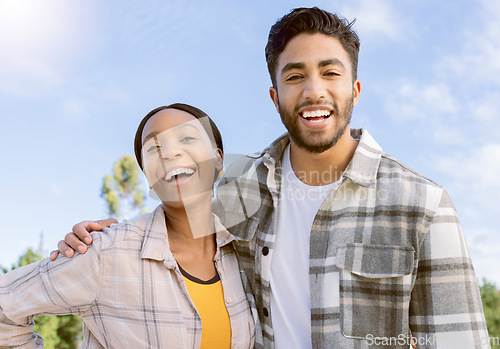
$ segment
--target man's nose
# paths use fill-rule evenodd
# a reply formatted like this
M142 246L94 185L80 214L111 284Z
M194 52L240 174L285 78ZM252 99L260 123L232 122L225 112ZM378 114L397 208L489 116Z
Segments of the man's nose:
M324 99L327 95L327 91L325 82L321 78L317 76L309 76L305 82L303 94L305 99L310 100L316 101L320 99Z

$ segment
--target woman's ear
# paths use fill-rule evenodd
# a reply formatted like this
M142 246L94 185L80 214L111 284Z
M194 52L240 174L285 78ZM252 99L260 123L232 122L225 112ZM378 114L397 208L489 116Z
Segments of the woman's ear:
M218 148L215 150L216 164L216 170L219 172L223 170L223 155L222 151Z

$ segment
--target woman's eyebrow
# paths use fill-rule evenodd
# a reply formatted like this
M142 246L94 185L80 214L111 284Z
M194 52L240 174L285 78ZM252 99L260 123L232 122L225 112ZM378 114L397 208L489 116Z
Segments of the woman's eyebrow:
M157 136L157 135L162 132L160 131L154 131L150 132L145 138L144 137L143 144L147 142L150 139Z
M199 132L199 129L195 126L193 124L187 123L183 123L183 124L175 126L170 129L161 131L155 130L149 133L144 139L143 144L145 143L150 139L166 131L171 131L180 129L186 127L190 127L194 129Z

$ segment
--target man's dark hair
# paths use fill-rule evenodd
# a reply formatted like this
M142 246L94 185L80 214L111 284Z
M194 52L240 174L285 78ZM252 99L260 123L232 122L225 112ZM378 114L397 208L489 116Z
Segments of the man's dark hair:
M175 109L187 112L199 120L207 133L213 140L217 148L223 153L223 144L220 132L213 120L203 111L193 106L180 103L175 103L170 105L158 107L149 112L141 121L136 132L134 143L134 148L136 159L142 171L143 170L142 159L142 133L147 122L152 116L161 111L167 109Z
M268 40L265 50L267 64L273 86L276 88L276 72L279 56L285 48L288 42L296 36L302 33L314 34L319 33L334 37L339 40L342 46L349 56L351 61L353 82L357 77L357 71L358 55L360 44L358 36L352 28L355 21L349 22L346 18L341 18L334 14L320 9L316 7L310 8L298 8L294 9L288 14L279 19L270 29Z

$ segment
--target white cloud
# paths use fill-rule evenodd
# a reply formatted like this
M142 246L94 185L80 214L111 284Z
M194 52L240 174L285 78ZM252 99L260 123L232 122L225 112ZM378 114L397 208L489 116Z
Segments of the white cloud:
M500 100L497 95L500 85L500 2L481 1L479 6L474 9L474 22L464 21L462 32L457 32L457 36L463 39L460 45L441 48L441 54L433 59L436 63L430 70L434 73L425 75L427 79L423 80L421 76L403 77L386 84L379 91L379 95L384 99L385 107L394 120L410 124L417 129L426 130L425 137L436 144L470 146L473 142L485 144L491 140L500 138Z
M469 249L478 278L486 277L500 285L500 272L497 267L498 255L500 248L500 230L498 226L497 218L500 212L498 208L498 201L500 197L500 182L498 178L500 171L500 142L495 142L471 149L464 153L458 153L453 156L443 156L430 158L434 168L448 177L447 184L447 189L457 208L468 244Z
M480 123L485 124L491 125L493 129L490 129L489 132L497 132L491 136L497 136L494 138L500 138L500 121L499 117L500 109L500 100L498 94L498 89L494 89L492 90L486 90L481 94L474 99L468 102L467 106L471 113L472 117Z
M381 39L400 40L406 37L409 33L409 26L407 22L408 18L404 19L403 14L397 11L390 1L378 0L357 0L344 5L340 13L350 20L356 18L357 21L355 27L356 30L363 39L377 40Z
M453 156L437 156L432 160L435 169L449 176L448 185L449 191L454 193L458 197L462 198L461 206L465 208L465 213L468 219L474 220L482 216L480 223L485 224L489 221L493 222L498 215L498 201L500 197L500 182L497 177L500 173L500 143L491 142L479 147L469 149L467 153L457 153Z
M457 102L451 93L448 86L442 83L434 84L422 85L416 82L410 82L398 82L389 88L390 93L386 94L386 108L399 120L408 120L423 119L427 120L433 118L435 114L440 115L454 113L457 111Z
M39 91L43 91L62 84L63 80L61 73L57 71L56 67L43 60L32 57L29 53L25 55L18 55L11 52L7 55L6 49L0 56L0 93L11 95L29 96Z
M403 79L399 79L391 82L380 89L379 93L382 97L384 102L385 108L395 122L413 123L415 132L419 132L418 137L429 139L437 143L450 145L467 144L468 140L463 133L463 127L456 127L457 124L463 125L460 119L465 116L463 102L456 98L448 85L441 82L431 83L423 83L415 80Z
M480 281L484 278L495 283L498 286L500 286L500 271L498 267L498 251L500 251L500 246L499 231L488 228L465 229L465 234L469 251L473 262L474 268L476 272L476 276Z
M451 52L443 56L438 66L440 71L453 76L458 76L462 83L477 85L482 85L485 81L493 84L500 85L500 8L500 2L482 0L478 18L474 20L475 25L464 30L462 34L464 41L462 46L459 52Z

